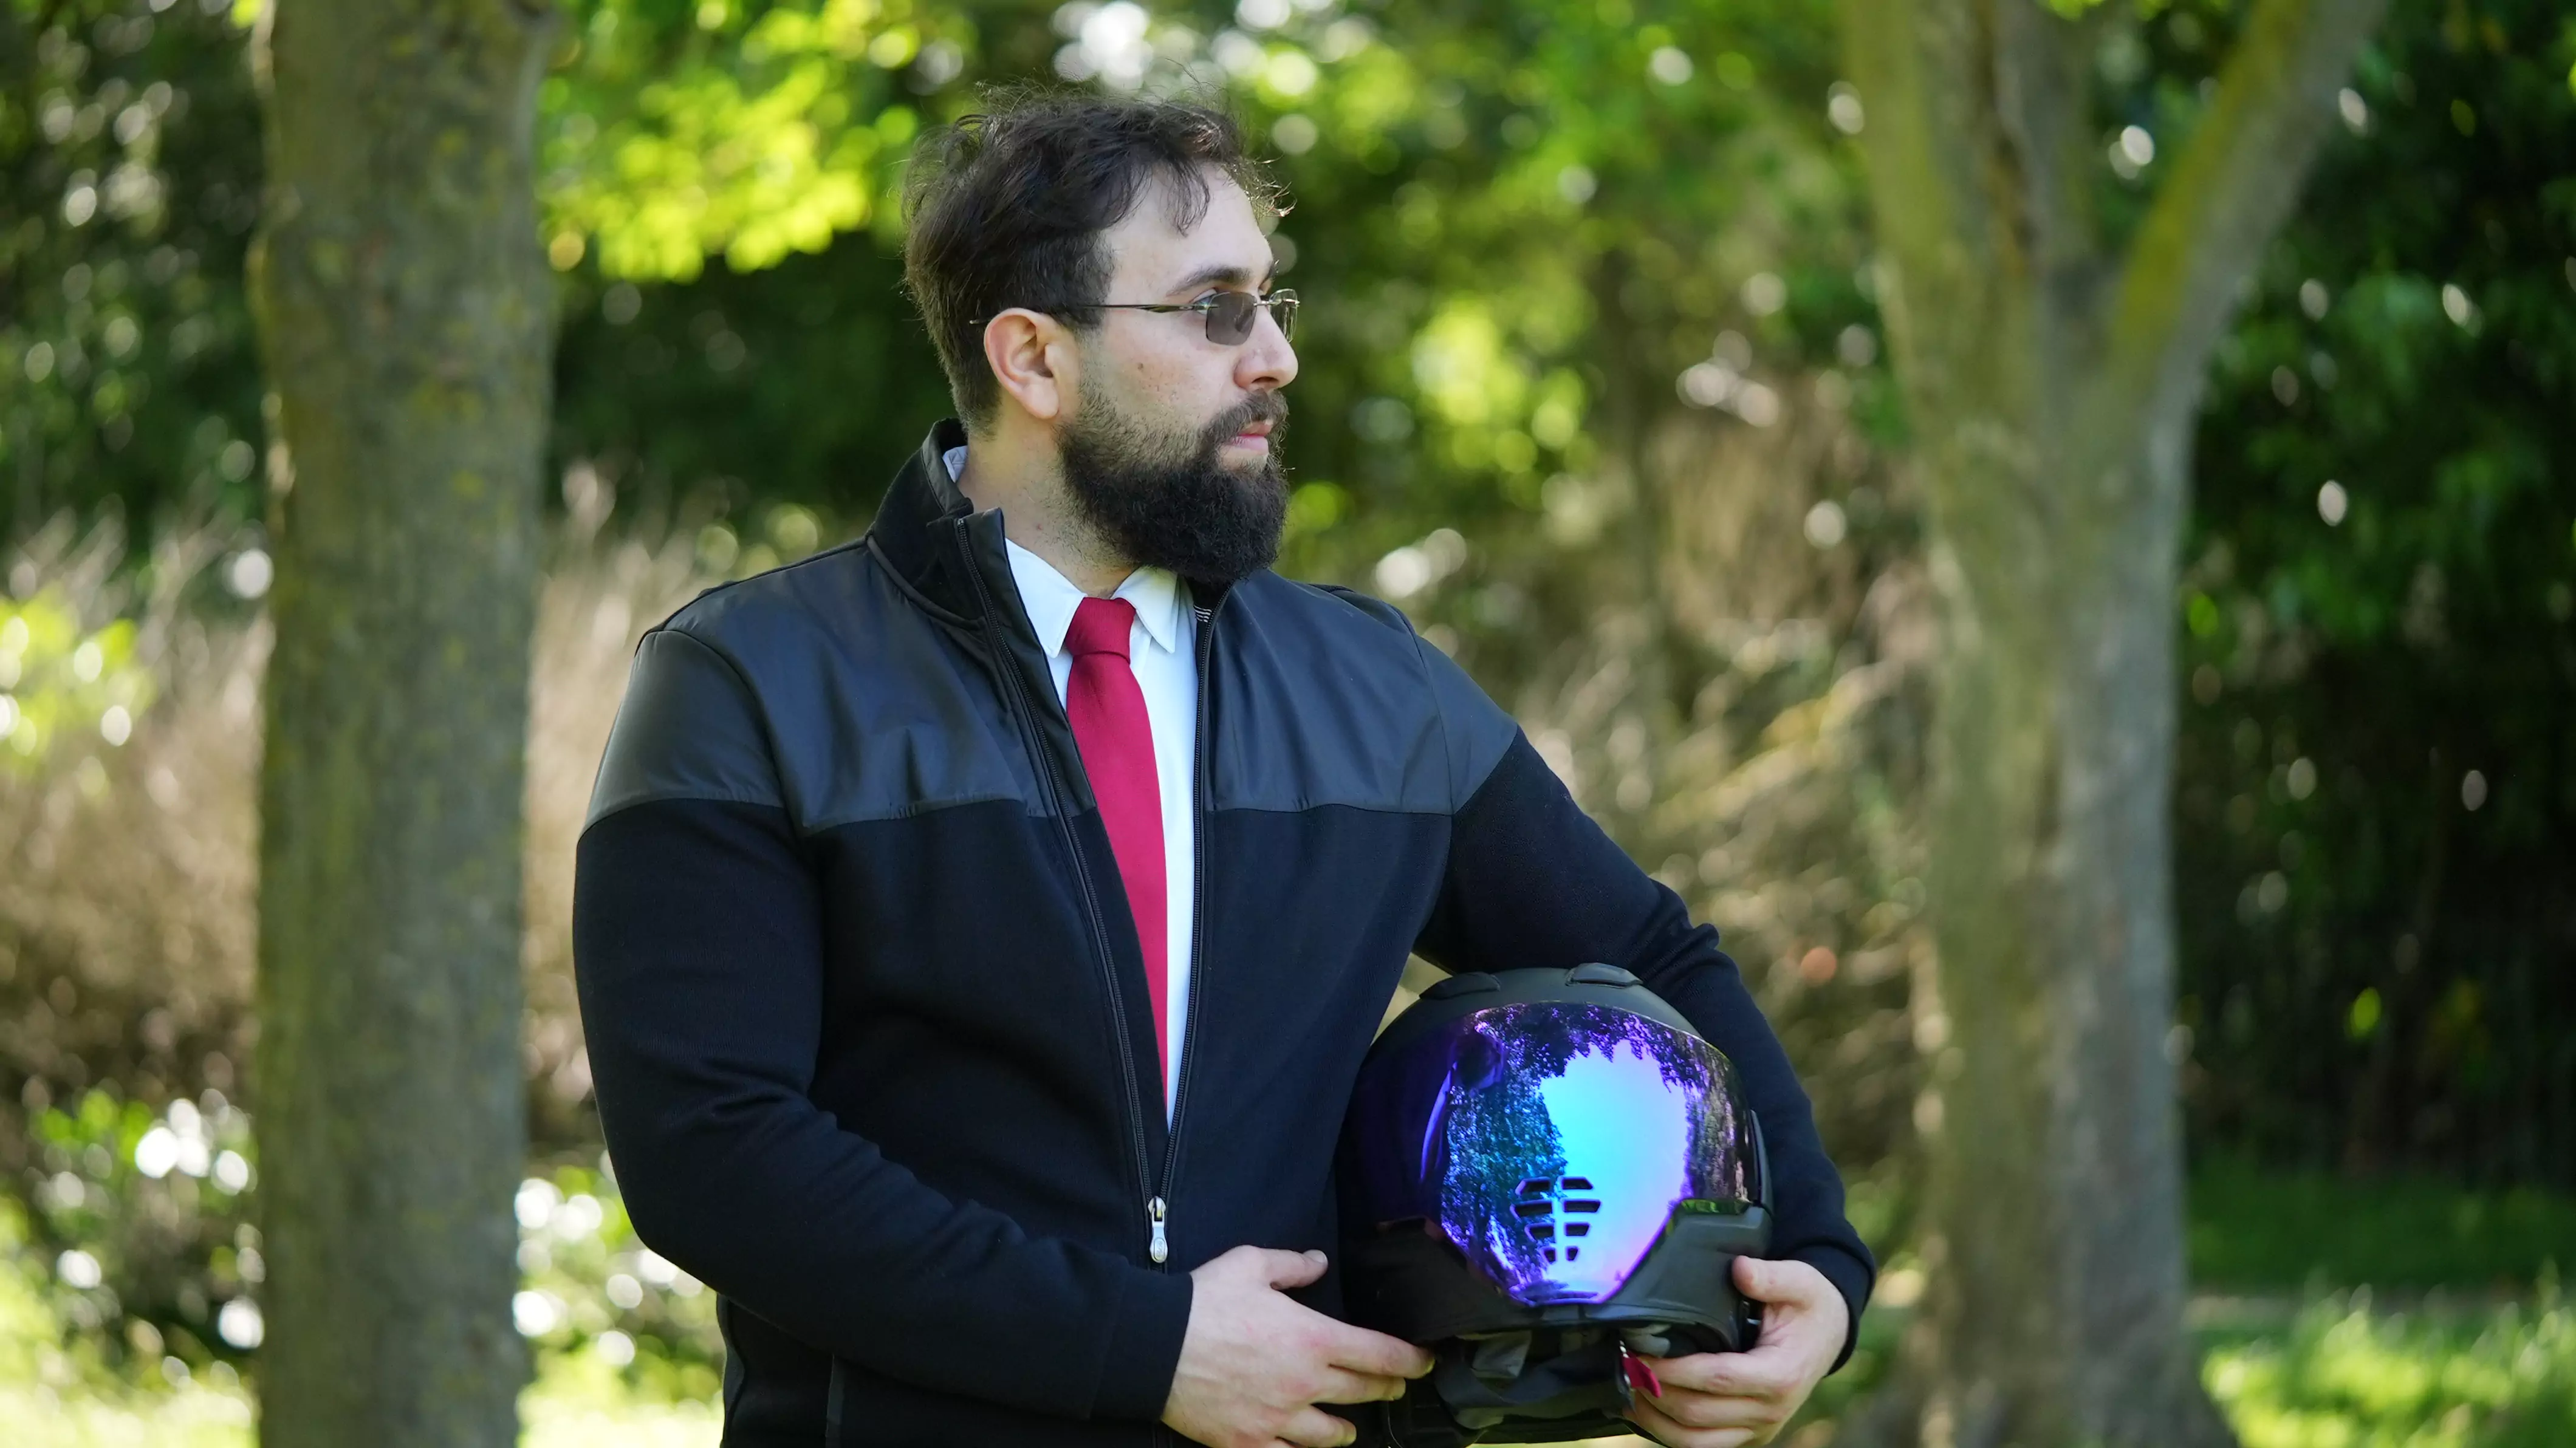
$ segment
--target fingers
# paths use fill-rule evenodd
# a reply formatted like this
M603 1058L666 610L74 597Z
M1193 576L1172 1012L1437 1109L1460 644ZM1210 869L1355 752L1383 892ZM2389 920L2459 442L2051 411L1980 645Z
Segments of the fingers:
M1689 1393L1773 1401L1785 1395L1793 1379L1795 1364L1787 1353L1771 1348L1760 1348L1747 1352L1711 1352L1670 1359L1646 1358L1648 1364L1668 1389L1677 1388Z
M1280 1429L1280 1436L1285 1442L1305 1448L1341 1448L1356 1441L1357 1431L1354 1424L1309 1406L1292 1415Z
M1326 1255L1319 1251L1292 1252L1273 1249L1239 1248L1235 1251L1251 1251L1258 1255L1266 1280L1271 1287L1279 1289L1302 1287L1319 1280L1327 1269Z
M1321 1403L1357 1404L1401 1399L1405 1392L1408 1380L1399 1376L1361 1373L1327 1367L1312 1400Z
M1685 1419L1720 1416L1715 1408L1697 1412L1686 1402L1692 1395L1669 1395L1660 1402L1640 1396L1628 1416L1631 1421L1653 1438L1671 1448L1740 1448L1768 1442L1777 1428L1778 1419L1766 1416L1727 1415L1727 1420L1695 1424ZM1706 1399L1703 1403L1713 1404L1729 1400Z
M1733 1266L1734 1280L1739 1290L1758 1301L1780 1305L1814 1306L1826 1295L1837 1295L1831 1283L1815 1268L1803 1262L1792 1260L1768 1260L1738 1255Z
M1327 1345L1328 1361L1337 1367L1372 1376L1409 1379L1422 1377L1432 1369L1435 1359L1428 1351L1395 1338L1359 1328L1342 1328Z
M1788 1413L1776 1400L1745 1396L1711 1394L1669 1387L1661 1397L1639 1396L1636 1400L1640 1406L1649 1406L1675 1423L1695 1429L1731 1427L1755 1427L1782 1422Z

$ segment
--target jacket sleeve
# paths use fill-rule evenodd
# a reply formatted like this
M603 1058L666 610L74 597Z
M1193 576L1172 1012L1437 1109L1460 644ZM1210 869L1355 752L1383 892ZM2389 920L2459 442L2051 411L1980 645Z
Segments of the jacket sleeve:
M721 653L667 626L645 639L604 762L577 860L574 941L579 998L602 1121L629 1212L646 1242L741 1306L830 1354L927 1388L1068 1417L1159 1419L1190 1312L1190 1279L1147 1271L1114 1255L1026 1233L1004 1214L937 1192L816 1105L809 1095L821 1033L824 957L818 890L784 806L766 736L747 686ZM1046 1351L997 1355L981 1350L1001 1324Z
M1452 971L1558 967L1597 961L1629 968L1734 1062L1765 1133L1773 1175L1777 1257L1803 1261L1818 1269L1846 1299L1851 1324L1836 1368L1849 1357L1876 1272L1874 1258L1845 1217L1843 1181L1820 1143L1809 1102L1785 1053L1710 925L1694 924L1679 896L1644 873L1575 803L1566 788L1513 723L1454 664L1426 649L1426 664L1442 697L1453 779L1466 798L1456 811L1443 885L1416 950L1435 964Z

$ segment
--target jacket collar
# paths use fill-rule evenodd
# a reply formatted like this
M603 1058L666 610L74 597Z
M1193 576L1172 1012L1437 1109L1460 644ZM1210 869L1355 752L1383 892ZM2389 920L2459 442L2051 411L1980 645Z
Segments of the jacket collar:
M871 546L906 584L937 606L964 617L977 617L982 609L973 579L964 572L970 556L961 556L956 533L962 523L968 535L968 555L989 553L991 563L1007 578L998 513L977 514L947 471L943 454L966 443L965 429L953 418L935 424L919 449L904 462L885 494L867 534Z

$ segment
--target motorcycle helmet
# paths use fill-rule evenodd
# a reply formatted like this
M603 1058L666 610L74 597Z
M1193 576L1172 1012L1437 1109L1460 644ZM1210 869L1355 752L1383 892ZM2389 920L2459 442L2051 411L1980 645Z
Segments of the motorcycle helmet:
M1771 1240L1770 1180L1759 1127L1731 1062L1631 973L1603 963L1450 976L1389 1024L1363 1062L1342 1136L1338 1171L1345 1307L1352 1321L1432 1349L1438 1366L1399 1402L1362 1409L1364 1438L1409 1448L1485 1443L1548 1442L1634 1431L1622 1417L1638 1388L1659 1391L1641 1357L1750 1348L1759 1334L1759 1305L1739 1296L1730 1273L1736 1255L1765 1255Z

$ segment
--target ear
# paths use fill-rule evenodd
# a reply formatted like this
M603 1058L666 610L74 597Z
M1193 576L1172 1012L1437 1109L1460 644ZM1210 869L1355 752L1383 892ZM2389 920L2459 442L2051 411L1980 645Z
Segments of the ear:
M1078 379L1078 354L1070 331L1054 318L1022 307L998 312L985 326L982 340L987 363L1004 393L1031 417L1043 422L1054 422L1069 408Z

